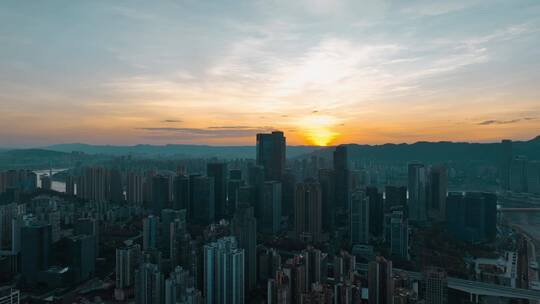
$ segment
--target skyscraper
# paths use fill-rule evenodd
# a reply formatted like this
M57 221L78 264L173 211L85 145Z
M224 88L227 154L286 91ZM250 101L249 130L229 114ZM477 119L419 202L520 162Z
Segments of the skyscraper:
M180 220L185 228L186 222L186 210L163 209L161 213L161 246L162 252L164 252L166 257L170 257L171 243L171 225L176 219Z
M256 164L264 167L265 176L265 180L270 181L272 180L277 181L282 181L283 172L285 167L286 151L286 139L284 136L283 132L275 131L269 134L257 134Z
M353 192L351 196L350 221L350 230L351 244L355 245L358 244L368 244L370 240L369 228L370 224L370 202L369 197L367 197L364 191L358 190Z
M259 226L261 232L269 234L276 234L280 232L281 228L281 220L282 212L281 214L282 200L282 186L281 182L277 181L267 181L264 183L263 194L263 199L260 210L261 211L258 217L260 225Z
M435 219L439 221L444 221L446 217L445 213L446 211L446 200L448 188L448 169L444 166L435 166L430 169L429 178L429 196L428 200L429 202L428 209L430 217Z
M397 210L392 212L390 216L390 251L392 255L401 259L405 260L409 260L409 232L408 221L404 214L402 210Z
M335 173L335 183L336 207L343 211L348 209L349 205L350 185L350 175L348 163L348 157L347 146L341 145L337 146L333 154L333 162Z
M510 189L510 169L512 160L513 158L512 141L507 139L502 141L500 145L499 166L499 177L501 181L502 188L506 190Z
M384 215L384 206L383 193L378 191L377 187L367 187L365 193L369 200L369 231L370 235L376 238L381 238L383 233Z
M423 276L424 274L425 296L425 304L444 304L448 303L448 294L447 290L448 288L447 275L444 269L439 268L435 267L429 267L424 270Z
M116 281L115 298L118 300L124 300L126 296L124 289L132 286L135 282L135 271L138 265L140 254L140 246L137 244L129 244L127 245L116 249L116 269L115 273Z
M173 204L172 208L176 210L186 209L188 214L190 213L188 209L189 205L189 178L184 175L178 175L174 177L173 184Z
M486 241L491 241L496 237L497 213L497 197L495 193L468 192L464 195L460 192L449 192L447 199L447 229L457 238L465 242L476 243Z
M136 270L135 275L135 304L149 304L162 303L164 296L164 278L157 265L149 263L143 263L140 268Z
M245 254L245 262L246 288L248 291L255 287L257 276L257 221L254 215L253 207L246 204L240 204L236 211L231 223L231 234L235 237L238 242L238 247L244 250Z
M169 180L167 176L159 175L155 175L157 176L152 177L152 194L151 209L156 216L160 215L162 210L169 206L169 190L170 192L169 184Z
M226 201L227 197L227 163L207 163L207 176L213 178L214 186L214 196L215 216L217 220L227 217Z
M318 173L318 179L321 186L322 217L322 227L323 231L330 232L334 231L335 221L335 171L331 169L320 169Z
M49 267L51 256L51 248L52 236L51 225L47 225L35 223L31 223L21 228L21 273L25 281L30 284L34 283L37 280L38 272L45 270Z
M414 163L410 163L408 166L408 182L409 200L408 205L409 213L409 217L411 221L418 222L425 222L427 219L427 212L426 189L426 172L424 164Z
M297 184L295 192L295 220L296 234L297 238L310 242L317 242L320 240L322 227L322 213L321 190L320 184L311 179L301 183Z
M200 225L209 225L215 221L214 181L212 177L193 176L190 181L190 192L191 200L190 204L192 207L192 215L194 222Z
M243 249L238 249L235 237L225 237L204 246L204 295L207 304L229 304L241 304L245 303L245 271L244 267L245 263L245 254Z
M158 219L155 215L150 215L143 219L143 250L147 251L148 250L157 249L158 225Z
M134 172L129 172L127 175L127 185L126 194L128 203L133 204L141 205L143 202L143 186L144 178L141 174Z
M387 260L382 257L377 257L375 261L370 262L368 266L368 304L393 304L393 290L392 267L392 262Z

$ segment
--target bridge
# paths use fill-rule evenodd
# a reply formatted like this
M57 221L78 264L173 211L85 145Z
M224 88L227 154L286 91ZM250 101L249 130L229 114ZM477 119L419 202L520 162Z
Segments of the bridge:
M489 296L538 301L540 301L540 291L535 290L515 288L507 286L477 281L466 280L452 277L448 277L448 288L461 291L470 294L472 299L476 299L474 302L478 302L478 296ZM406 273L411 279L418 280L422 280L422 274L418 272L408 271L395 268L392 270L397 273L400 272ZM358 271L365 272L367 273L368 269L368 264L361 263L357 263L356 267Z

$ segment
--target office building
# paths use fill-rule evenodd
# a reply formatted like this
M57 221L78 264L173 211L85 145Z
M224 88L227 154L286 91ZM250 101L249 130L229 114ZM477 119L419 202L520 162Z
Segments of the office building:
M116 280L115 299L122 301L126 299L125 289L133 286L135 282L135 271L138 266L139 261L141 252L139 244L135 244L129 243L124 246L116 249L116 257L115 276Z
M144 176L138 173L134 172L129 172L127 175L127 185L126 190L127 202L131 204L142 205L144 200L143 201L143 196Z
M389 229L390 233L390 249L391 255L397 258L404 260L409 260L409 232L408 221L404 214L402 210L396 210L389 215L390 217Z
M236 239L238 243L238 247L244 250L245 254L245 262L246 290L248 291L254 288L256 284L257 276L257 221L254 215L254 208L246 204L241 204L237 209L231 223L231 233Z
M392 262L381 257L377 257L375 261L370 262L368 265L368 304L393 304L393 293Z
M341 145L337 146L333 154L333 163L335 174L335 193L336 197L335 200L337 208L343 211L349 209L350 182L350 174L348 162L348 157L347 146Z
M322 221L322 212L321 191L321 187L319 183L313 180L307 180L304 182L296 185L295 194L295 229L297 238L309 242L317 242L321 239Z
M275 131L269 134L257 134L256 141L257 139L256 156L256 165L264 167L265 181L281 181L285 167L286 153L286 139L284 136L283 132Z
M170 192L169 183L169 177L162 175L157 175L152 178L152 200L150 206L152 211L154 215L159 216L161 213L161 211L169 206L169 190Z
M171 248L171 225L174 221L178 219L181 223L185 231L185 226L187 225L186 210L163 209L161 213L161 247L162 252L165 253L165 257L169 257L170 252Z
M184 209L187 210L187 214L189 214L189 209L188 211L190 194L189 183L189 177L182 175L178 175L174 177L173 184L173 201L172 208L176 210L180 210Z
M356 268L356 257L345 251L342 251L334 257L333 262L333 270L334 278L335 282L344 282L350 279L351 275L355 272Z
M499 164L499 178L503 189L508 190L510 189L510 170L513 157L513 152L512 141L507 139L501 141L500 147Z
M211 224L216 220L215 215L214 182L213 177L193 176L191 181L190 189L192 216L194 223L205 226Z
M326 232L330 232L334 231L335 225L335 186L335 173L333 169L320 169L318 173L318 180L321 186L321 194L322 216L322 230Z
M419 223L425 222L427 219L427 211L426 188L426 167L422 164L416 163L412 163L408 165L408 191L409 195L408 206L408 210L409 220Z
M262 233L277 235L281 229L281 220L282 214L281 215L282 202L282 186L281 182L275 181L265 181L263 189L263 199L260 210L261 211L258 217L259 227Z
M448 189L448 169L444 166L435 166L430 169L429 176L429 188L428 209L428 213L432 219L439 221L444 221L446 217L446 200Z
M367 197L364 191L358 190L353 192L351 196L350 219L350 240L352 245L363 244L369 244L370 240L369 228L370 226L370 202L369 197Z
M155 249L157 249L158 227L158 217L153 215L149 215L149 216L143 219L143 250L145 251Z
M42 189L47 190L51 190L52 186L52 177L49 176L44 174L40 176L41 186Z
M245 263L245 254L243 249L238 249L237 242L235 237L225 237L204 246L204 296L207 304L223 304L227 303L236 304L241 304L245 303L245 271L244 267Z
M366 187L365 195L369 200L369 234L373 237L377 238L381 238L383 234L384 218L384 204L383 193L378 191L377 187Z
M94 237L95 247L95 252L96 256L99 256L99 242L100 238L99 229L99 224L98 220L91 218L80 218L75 221L74 226L74 231L75 235L86 235Z
M50 265L51 254L52 234L51 225L40 224L36 223L29 223L28 225L21 227L21 250L20 254L21 264L21 273L26 283L31 284L36 282L39 272L42 271L47 270Z
M207 163L207 176L213 178L214 186L214 199L215 217L217 221L228 216L226 207L227 191L227 163Z
M471 243L476 243L495 240L497 231L497 197L495 193L468 192L464 194L460 192L449 192L447 199L447 228L453 236L463 241Z

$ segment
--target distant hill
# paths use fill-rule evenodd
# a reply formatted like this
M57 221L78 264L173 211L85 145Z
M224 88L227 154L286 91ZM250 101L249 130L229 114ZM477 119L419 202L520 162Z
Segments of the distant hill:
M135 155L158 156L173 156L187 158L207 158L216 157L229 159L238 158L255 158L256 149L255 146L219 146L197 145L183 145L179 144L159 145L142 145L125 146L103 145L93 145L77 143L71 144L59 144L42 148L49 150L70 153L74 151L90 154L121 155ZM291 158L306 154L320 149L320 147L314 146L287 146L287 157Z
M456 142L419 142L412 144L397 144L367 145L349 144L349 158L352 160L371 160L389 162L405 162L415 160L426 162L469 161L482 161L497 162L500 156L500 143L478 143ZM540 136L528 141L517 141L513 142L513 156L521 155L526 156L532 160L540 160ZM316 155L330 159L336 147L329 147L311 153L310 155Z
M14 149L8 150L0 151L0 169L19 168L41 169L51 167L49 166L58 167L68 167L76 162L85 158L84 155L71 155L73 154L58 151L54 151L43 149Z

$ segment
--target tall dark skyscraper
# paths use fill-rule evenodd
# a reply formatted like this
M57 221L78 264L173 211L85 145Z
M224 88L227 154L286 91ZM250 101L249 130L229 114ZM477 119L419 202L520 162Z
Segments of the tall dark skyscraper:
M378 238L382 237L383 232L384 218L384 207L383 194L378 191L377 187L366 187L366 195L369 199L369 233L374 237Z
M281 218L282 214L281 210L282 204L282 186L281 182L277 181L268 181L264 183L263 194L263 199L260 210L261 212L259 216L259 223L260 231L264 233L271 234L277 234L281 229Z
M215 218L218 220L226 217L227 215L226 203L227 195L227 174L228 172L226 163L208 163L207 166L207 176L213 178L214 184L214 196Z
M416 222L425 222L427 219L426 181L427 177L426 172L426 167L422 164L416 163L412 163L408 165L408 191L409 195L408 206L408 212L410 220Z
M327 232L331 232L334 230L335 222L335 171L331 169L320 169L318 173L318 179L321 186L322 213L322 227L323 231Z
M173 186L173 201L172 208L176 210L186 209L189 215L189 210L187 210L189 206L189 177L180 174L174 177Z
M502 188L506 190L510 189L510 170L513 157L512 141L507 139L502 141L500 145L499 166L499 176Z
M430 169L429 177L428 206L428 212L431 218L435 219L439 221L444 221L446 217L446 200L448 188L448 169L444 166L435 166Z
M238 247L244 250L245 254L245 266L246 288L248 291L255 287L257 276L257 221L254 215L254 208L246 204L241 203L238 207L231 222L231 232L233 236L235 236L238 243Z
M45 225L35 223L37 224L30 224L21 228L21 273L27 283L32 284L37 280L38 272L45 270L49 267L51 260L51 250L52 236L51 225Z
M457 238L467 242L474 243L493 240L496 236L497 212L497 197L495 193L468 192L464 195L460 192L449 192L447 200L447 226L449 231Z
M392 262L387 260L382 257L377 257L375 261L370 262L368 266L368 304L393 304L393 290L392 267Z
M444 304L448 303L448 284L446 271L444 269L433 267L429 267L424 270L423 276L425 292L425 304Z
M335 190L336 200L335 198L336 207L343 211L348 209L349 205L350 185L350 174L348 164L348 155L347 146L341 145L337 146L333 154L333 160L335 175Z
M322 216L321 193L321 187L319 183L314 180L306 180L305 182L297 184L295 192L295 227L297 237L302 240L316 242L320 239L322 227Z
M265 180L269 181L273 180L278 181L282 181L283 172L285 167L286 153L286 139L284 136L283 132L275 131L269 134L257 134L256 162L258 166L263 166L265 171Z
M152 195L151 208L155 215L160 215L161 211L162 210L168 207L169 203L169 180L167 176L157 175L152 178Z
M191 200L191 204L193 212L192 215L195 222L201 225L209 225L215 221L215 210L214 187L214 181L212 177L194 176L191 185L190 192Z
M407 187L403 186L386 186L385 189L385 210L389 210L393 208L394 207L405 207L407 204Z

